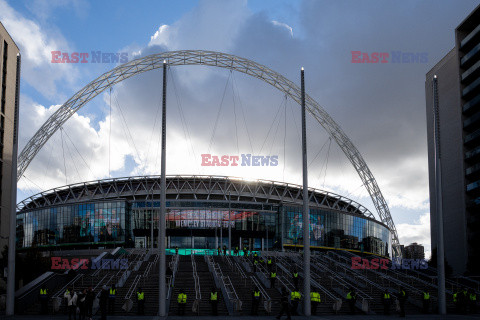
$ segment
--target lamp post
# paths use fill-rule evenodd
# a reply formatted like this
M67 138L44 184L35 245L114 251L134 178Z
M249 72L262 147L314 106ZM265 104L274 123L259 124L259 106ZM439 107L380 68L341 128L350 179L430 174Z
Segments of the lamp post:
M166 268L165 264L166 260L165 253L165 248L166 226L165 220L166 214L166 119L167 73L167 64L164 59L163 66L163 88L162 111L162 142L161 165L161 197L160 206L161 206L159 218L159 235L158 244L160 257L159 258L160 263L159 268L159 316L166 317L166 299L165 276Z
M305 98L304 67L301 68L301 98L302 120L302 149L303 171L303 244L304 254L303 258L304 268L304 312L305 316L310 316L311 311L310 296L310 255L309 214L308 184L307 159L306 123Z

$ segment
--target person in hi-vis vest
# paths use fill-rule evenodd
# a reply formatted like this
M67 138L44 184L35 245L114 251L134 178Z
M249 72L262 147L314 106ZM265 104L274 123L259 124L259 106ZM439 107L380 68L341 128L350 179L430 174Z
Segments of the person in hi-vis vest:
M42 285L40 289L40 294L41 310L41 314L48 314L48 290L45 285Z
M258 311L260 303L261 297L261 293L257 286L255 288L252 293L252 306L251 315L258 315Z
M145 296L143 291L141 287L139 287L136 294L137 294L137 308L138 306L137 313L139 315L144 315Z
M312 291L310 292L311 306L311 313L312 315L316 315L317 313L317 309L318 305L321 301L321 297L319 292L317 288L312 288Z
M218 314L218 293L217 289L212 287L210 294L210 302L212 309L212 314L213 316L217 316Z
M115 302L117 291L115 284L113 284L109 290L108 303L108 313L112 315L115 313Z
M178 308L178 315L181 316L185 315L185 309L187 301L187 295L186 295L184 290L180 288L179 293L177 298Z

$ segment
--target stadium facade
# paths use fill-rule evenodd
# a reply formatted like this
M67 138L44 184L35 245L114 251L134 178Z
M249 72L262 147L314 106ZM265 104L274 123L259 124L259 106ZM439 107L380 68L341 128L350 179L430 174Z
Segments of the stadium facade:
M230 225L232 248L247 246L252 249L300 249L303 244L302 215L302 188L298 185L262 180L251 181L222 176L167 176L166 201L167 247L214 249L218 246L228 245L228 230ZM133 247L149 247L157 244L158 217L160 210L160 176L142 176L80 183L42 192L19 203L17 214L17 249L22 250L37 248L45 250L118 246ZM334 249L360 251L390 257L391 233L386 225L376 220L369 210L351 199L332 193L310 188L310 243L313 249Z

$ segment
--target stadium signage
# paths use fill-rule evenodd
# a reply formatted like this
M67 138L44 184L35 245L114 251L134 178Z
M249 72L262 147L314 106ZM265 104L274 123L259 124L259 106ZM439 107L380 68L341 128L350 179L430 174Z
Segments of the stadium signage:
M218 221L198 220L179 220L175 221L177 227L181 227L200 228L226 228L230 223L230 226L235 227L235 221Z
M52 58L51 63L108 63L124 63L128 62L128 52L112 53L107 53L99 51L92 51L90 55L88 52L72 52L71 54L67 52L57 51L51 51ZM89 62L89 57L91 57Z
M72 270L83 269L89 269L89 265L92 270L100 269L107 270L117 270L128 269L128 259L99 259L91 258L93 259L83 258L74 258L70 259L58 257L51 257L51 263L52 261L51 270L67 270L74 269Z
M408 63L428 63L428 52L412 52L392 51L391 54L387 52L373 52L371 53L359 51L351 51L352 57L352 63L397 63L401 64Z
M363 259L360 257L351 257L352 264L351 269L375 269L373 270L381 269L390 269L394 270L399 269L405 270L426 269L428 268L428 264L426 260L422 259L402 259L394 258L391 262L391 266L389 266L391 260L387 259L376 258L372 259Z
M278 166L278 155L274 155L268 156L247 154L235 155L224 155L220 156L209 154L201 154L202 161L200 166L265 166Z

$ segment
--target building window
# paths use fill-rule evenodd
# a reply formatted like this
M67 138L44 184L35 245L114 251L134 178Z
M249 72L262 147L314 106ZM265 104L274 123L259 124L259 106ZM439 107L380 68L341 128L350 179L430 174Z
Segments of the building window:
M7 65L7 61L8 45L6 41L4 41L3 56L3 62L2 67L3 65L2 74L2 85L1 92L2 90L1 99L1 111L4 115L5 113L6 93L6 85Z

